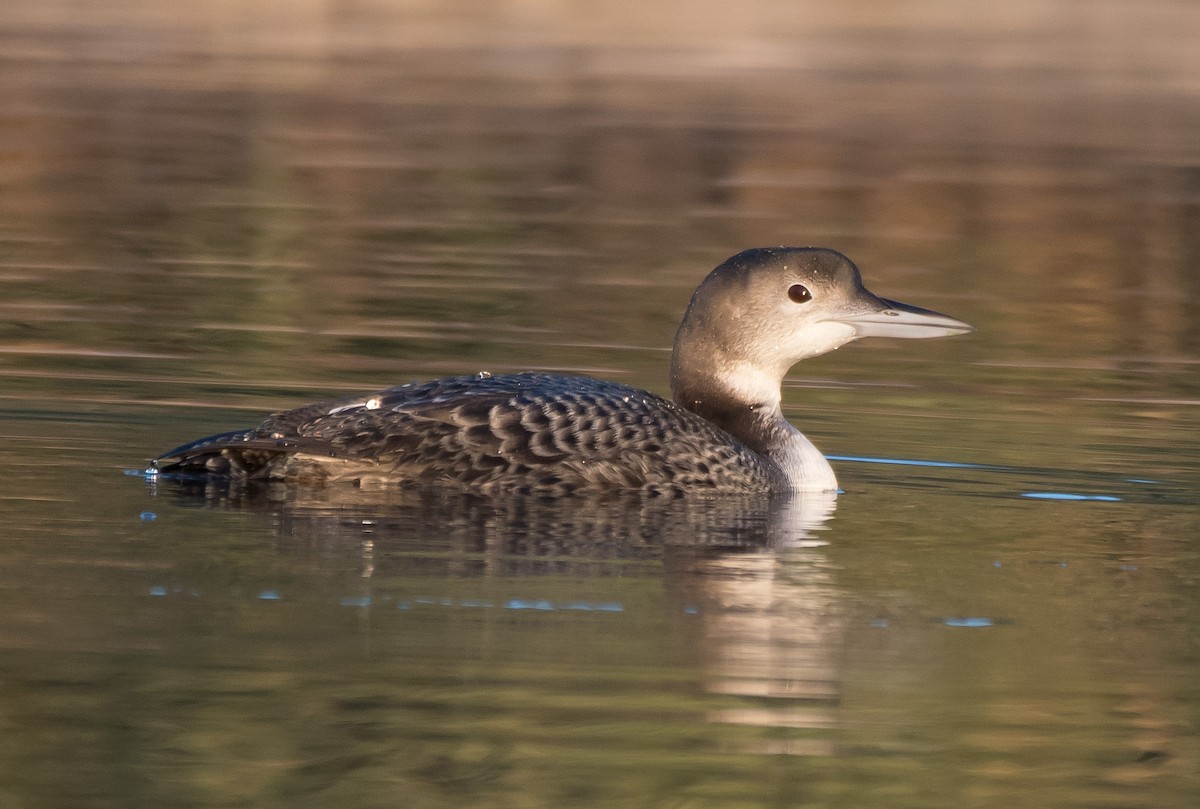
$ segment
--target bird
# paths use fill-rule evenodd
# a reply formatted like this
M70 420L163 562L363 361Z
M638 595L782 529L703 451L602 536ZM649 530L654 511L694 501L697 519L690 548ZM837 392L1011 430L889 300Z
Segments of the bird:
M793 364L864 337L928 338L969 333L974 327L951 316L876 296L865 288L858 267L842 253L821 247L766 247L743 250L714 268L695 290L674 339L670 369L671 400L628 385L581 376L541 372L463 375L406 384L363 395L315 403L271 415L257 427L205 437L164 453L152 462L147 475L216 478L248 484L260 481L319 486L345 483L365 487L446 486L481 495L523 494L561 495L612 490L637 490L656 495L838 491L837 477L825 457L781 412L781 384Z

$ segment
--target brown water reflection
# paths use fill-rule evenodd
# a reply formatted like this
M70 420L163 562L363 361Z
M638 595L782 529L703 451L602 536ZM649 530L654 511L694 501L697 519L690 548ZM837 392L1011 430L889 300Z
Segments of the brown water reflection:
M1200 8L1164 0L992 4L757 1L733 5L502 3L125 3L103 6L12 0L0 16L0 463L0 716L0 803L18 806L244 805L465 806L1195 806L1200 766L1196 492L1200 476L1200 272ZM876 292L950 312L980 327L969 339L910 345L868 342L797 367L784 390L789 414L834 460L845 489L832 519L795 519L761 504L623 507L606 504L371 503L337 493L247 500L179 498L119 474L183 439L253 423L272 408L447 373L543 368L589 372L664 392L668 345L690 291L711 266L746 245L820 243L849 253ZM1037 501L1030 494L1104 498Z

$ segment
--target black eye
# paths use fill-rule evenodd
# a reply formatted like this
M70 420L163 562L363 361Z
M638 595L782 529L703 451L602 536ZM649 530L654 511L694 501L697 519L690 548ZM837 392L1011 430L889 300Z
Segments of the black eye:
M788 288L788 296L790 300L796 303L803 303L811 300L812 296L809 290L804 286L800 284L794 284Z

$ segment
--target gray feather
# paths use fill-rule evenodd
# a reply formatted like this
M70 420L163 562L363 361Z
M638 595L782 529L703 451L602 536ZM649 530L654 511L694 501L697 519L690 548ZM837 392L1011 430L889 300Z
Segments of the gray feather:
M719 428L666 399L629 386L583 377L538 373L495 376L460 376L391 388L367 396L310 405L271 416L255 429L223 434L187 444L158 458L158 469L165 473L221 473L253 480L384 480L395 483L435 483L484 492L524 491L554 493L613 487L673 492L686 490L763 491L770 489L779 474L770 464Z

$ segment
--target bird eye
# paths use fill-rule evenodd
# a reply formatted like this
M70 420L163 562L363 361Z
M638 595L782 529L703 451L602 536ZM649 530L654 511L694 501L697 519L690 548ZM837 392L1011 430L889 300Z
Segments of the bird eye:
M812 296L809 290L804 286L800 284L794 284L788 288L788 296L790 300L796 303L803 303L811 300Z

